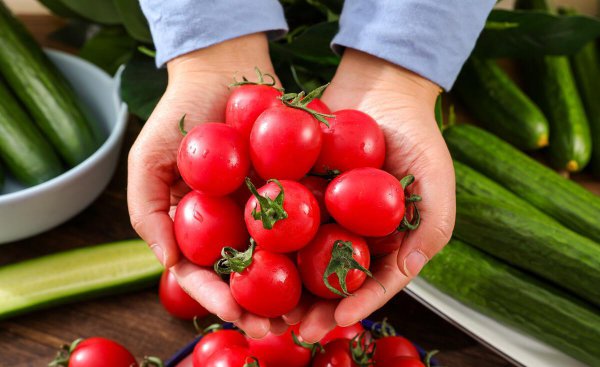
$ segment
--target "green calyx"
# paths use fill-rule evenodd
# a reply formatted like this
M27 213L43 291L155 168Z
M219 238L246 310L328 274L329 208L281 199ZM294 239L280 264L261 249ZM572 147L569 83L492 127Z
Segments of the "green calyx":
M212 324L204 328L199 324L199 320L197 316L194 316L192 321L194 327L196 331L199 336L203 336L210 333L223 329L222 325L218 323Z
M178 124L180 132L183 136L186 136L188 132L188 131L185 130L184 125L185 120L186 116L186 114L184 114L180 119Z
M311 352L311 357L314 357L318 352L322 353L324 350L323 346L318 342L313 344L307 343L299 340L295 333L292 330L291 334L294 342L297 345L310 350Z
M428 351L425 357L425 364L427 367L431 367L431 361L432 357L438 353L440 351L436 350Z
M249 248L245 251L242 252L230 247L224 247L222 250L222 258L215 262L214 267L215 272L220 275L227 274L234 272L240 273L251 265L254 251L256 245L253 239L251 239Z
M329 124L325 117L333 119L334 115L321 113L307 107L307 105L315 99L320 97L329 84L329 83L317 88L305 95L305 92L295 93L287 93L280 97L283 103L287 106L293 108L299 109L311 114L315 118L320 122L324 123L329 128Z
M261 196L258 192L255 186L251 182L250 178L246 177L246 185L258 202L258 207L260 207L260 211L257 211L257 206L254 207L251 213L252 217L256 220L261 220L263 224L263 228L268 230L272 229L275 223L280 220L286 219L288 216L287 212L283 209L284 199L284 191L283 187L279 181L275 179L272 179L266 182L273 182L280 187L280 191L274 200L273 200L266 196Z
M140 367L164 367L162 360L157 357L151 356L145 356L143 360L140 365Z
M65 344L61 346L54 360L49 363L47 367L68 367L70 357L73 352L78 345L85 339L79 338L74 341L70 344Z
M376 345L375 343L370 343L367 339L367 332L365 331L356 336L349 342L350 346L350 350L353 361L360 366L369 366L373 365L373 358L375 353Z
M245 85L262 85L269 86L273 87L276 83L275 78L271 74L265 73L263 74L258 67L254 68L257 78L258 82L253 82L248 80L245 76L242 76L242 81L238 81L234 76L234 82L228 86L233 87ZM270 81L266 81L265 78L269 80Z
M347 291L346 277L349 271L354 269L362 271L368 276L378 282L385 291L385 287L375 278L369 270L358 263L353 257L353 247L351 241L335 240L332 250L331 258L323 275L323 281L327 288L334 293L343 297L347 297L353 295ZM333 274L337 276L342 292L331 285L328 278Z
M408 186L415 182L415 178L413 175L409 174L400 180L402 187L405 192L405 208L406 206L405 214L397 230L401 232L415 230L419 227L420 223L420 214L416 203L422 200L421 196L415 194L407 195L406 191ZM412 218L409 219L411 211L408 210L412 204Z
M311 176L318 177L328 180L326 181L330 181L332 180L341 174L341 171L336 169L328 169L323 173L316 173L312 172L307 175Z
M373 323L373 324L370 331L372 336L376 339L392 336L397 336L396 329L388 323L387 318L385 318L380 322Z
M248 357L246 360L245 365L244 363L243 367L260 367L260 365L257 359L258 358L252 357ZM249 360L251 361L248 361Z

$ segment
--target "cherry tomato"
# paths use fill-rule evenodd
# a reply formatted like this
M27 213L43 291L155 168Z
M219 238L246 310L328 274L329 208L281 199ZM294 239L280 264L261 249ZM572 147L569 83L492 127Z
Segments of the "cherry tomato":
M280 335L275 335L269 332L263 339L248 339L250 350L253 355L271 366L302 367L306 367L310 365L311 357L311 349L306 347L300 346L293 341L292 331L300 341L298 326L290 326L284 334Z
M323 337L320 343L323 345L325 345L334 340L339 339L347 339L351 340L365 331L365 330L361 323L359 322L354 324L346 327L337 326ZM367 340L372 339L368 333Z
M328 118L329 128L324 124L320 124L323 135L323 141L321 151L313 169L315 173L325 174L331 171L345 172L355 168L366 167L382 168L385 158L385 142L383 132L377 123L368 115L357 110L348 109L335 112L335 118Z
M282 101L278 98L282 95L282 92L271 86L263 85L243 85L234 89L230 95L226 104L225 117L226 124L231 126L238 130L244 139L248 140L253 126L258 116L267 109L271 107L282 105Z
M178 169L183 179L191 188L209 195L221 196L231 193L241 186L249 170L250 164L248 145L240 133L230 126L220 123L204 123L195 127L187 133L180 145L177 160Z
M193 319L195 316L200 317L206 316L210 313L183 290L177 281L174 275L169 271L165 269L161 277L159 285L159 298L164 308L172 315L179 318L189 320Z
M330 216L325 205L325 192L329 183L327 180L321 177L311 176L307 176L298 181L303 185L311 192L317 201L319 205L320 213L320 222L323 224L329 222Z
M174 225L175 235L180 249L187 259L198 265L205 266L211 266L220 258L222 248L227 246L237 249L244 249L247 245L248 237L243 219L243 213L241 209L230 197L211 197L195 191L190 191L179 203L174 218Z
M320 113L325 114L331 114L331 110L329 108L322 100L318 98L314 98L307 106L308 108Z
M242 208L244 208L247 202L252 196L252 194L248 188L246 184L242 184L235 192L230 195L238 205ZM266 181L260 177L252 167L251 167L247 177L250 178L251 182L257 187L261 187L265 185Z
M384 365L386 361L389 361L397 357L407 357L419 360L419 353L415 346L406 338L399 336L387 336L376 340L376 347L374 357L375 364Z
M424 363L422 363L419 359L410 357L397 357L385 362L386 363L381 365L383 366L384 365L388 367L426 367Z
M370 254L366 243L363 238L344 229L336 224L326 224L321 226L314 239L297 253L297 263L304 286L311 292L320 297L330 299L341 298L342 294L337 294L331 291L324 283L323 277L332 257L332 251L337 241L349 241L352 246L351 258L364 268L368 269L370 264ZM347 274L345 280L347 287L347 292L351 293L359 288L364 282L366 278L366 274L362 271L357 269L352 269ZM338 290L338 292L343 292L336 274L331 274L327 279L332 287Z
M232 346L211 355L202 366L207 367L244 367L247 365L252 365L253 362L258 362L259 367L267 367L267 364L252 356L250 350L246 348L238 346Z
M293 181L283 180L278 182L283 188L283 209L288 216L276 221L270 229L265 228L263 221L252 216L253 209L260 213L264 210L266 214L271 210L281 210L281 205L276 203L276 199L282 190L276 182L270 182L256 191L260 196L271 199L269 206L274 205L273 209L264 208L255 196L251 197L246 204L244 216L245 222L250 235L262 249L274 252L291 252L296 251L306 245L314 236L318 229L320 221L320 211L318 202L311 192L301 184Z
M248 348L248 344L244 335L240 332L236 330L218 330L211 333L204 335L196 345L193 352L193 367L201 367L206 366L206 362L214 353L221 354L224 349L237 346L243 348Z
M390 235L400 224L405 214L405 200L404 191L399 180L390 174L380 169L367 167L354 169L338 176L329 184L325 196L325 201L328 211L337 223L351 231L363 236L380 237Z
M285 106L280 106L267 109L258 117L250 134L250 155L253 166L261 177L265 179L279 179L298 180L308 173L313 166L320 152L322 139L322 133L317 120L309 113L299 109Z
M353 359L350 349L351 340L347 339L337 339L328 343L324 348L324 352L316 354L311 367L360 367Z
M231 273L230 284L231 293L239 305L245 309L257 315L270 318L279 317L291 311L299 302L302 289L302 285L298 271L292 260L284 255L257 248L253 255L251 264L239 273L235 272Z
M133 355L124 347L120 344L112 340L100 337L93 337L84 340L77 345L70 355L68 367L104 367L108 366L115 367L137 367L138 365Z

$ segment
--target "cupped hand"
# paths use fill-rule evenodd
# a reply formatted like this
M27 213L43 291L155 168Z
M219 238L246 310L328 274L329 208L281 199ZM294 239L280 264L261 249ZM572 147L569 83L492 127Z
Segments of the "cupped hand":
M188 130L195 125L206 122L225 122L224 110L229 93L228 85L232 83L232 77L253 76L255 66L267 73L274 75L268 51L268 44L265 34L254 34L231 40L175 58L167 64L169 78L167 90L139 135L130 152L128 166L128 203L131 222L135 230L151 247L160 262L175 274L183 288L209 311L224 320L235 323L253 337L262 337L272 328L281 328L282 320L275 320L272 326L270 320L243 311L233 298L227 284L210 268L202 268L191 263L181 256L174 236L172 216L179 200L190 190L180 177L176 163L177 152L182 137L177 123L185 113L185 126Z
M339 301L305 301L295 310L283 318L290 324L301 322L300 334L306 341L314 342L319 340L336 325L347 326L367 317L396 295L449 240L453 229L455 217L455 183L453 165L447 148L435 121L434 107L440 88L433 83L407 70L370 55L347 48L334 78L322 98L332 111L350 108L361 110L375 119L383 129L386 140L386 160L384 169L401 178L410 173L417 178L408 191L422 195L422 201L418 203L421 219L421 226L403 239L399 250L373 262L371 269L375 278L385 287L385 291L375 280L368 278L364 285L351 296Z

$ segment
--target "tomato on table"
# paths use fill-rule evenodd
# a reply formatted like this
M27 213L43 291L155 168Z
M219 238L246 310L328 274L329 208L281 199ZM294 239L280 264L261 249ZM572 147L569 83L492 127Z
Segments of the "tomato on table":
M373 344L364 343L364 339L355 338L353 339L337 339L330 342L323 346L324 350L322 353L318 353L313 360L312 367L352 367L369 366L373 365L372 357L373 349Z
M104 367L108 366L115 367L137 367L138 365L133 355L122 345L112 340L100 337L92 337L82 340L75 341L70 347L70 352L65 352L64 356L59 355L53 362L55 366L82 367Z
M214 353L200 366L209 367L268 367L268 365L253 356L248 348L246 348L239 346L231 346Z
M236 330L226 330L220 329L204 335L196 345L193 351L193 367L202 367L206 365L206 361L216 352L222 353L224 349L236 346L247 349L249 346L245 336L240 332Z
M376 340L376 347L374 356L374 360L376 364L384 365L385 361L389 361L397 357L407 357L419 360L420 357L417 348L407 339L400 336L385 336Z
M285 333L281 335L276 335L270 332L263 339L256 339L248 338L248 342L252 354L269 365L274 366L299 367L306 367L310 365L312 350L311 348L299 345L294 342L294 335L301 342L299 335L299 325L289 327Z
M209 314L207 310L181 288L174 275L168 270L164 270L159 283L159 298L164 308L172 315L180 319L191 320L195 317L203 317Z

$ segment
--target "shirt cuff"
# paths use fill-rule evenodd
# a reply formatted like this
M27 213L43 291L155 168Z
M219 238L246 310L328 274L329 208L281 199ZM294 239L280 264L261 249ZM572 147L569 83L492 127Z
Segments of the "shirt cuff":
M167 62L175 57L231 39L258 32L267 32L269 39L276 39L285 35L288 29L282 6L277 0L229 0L225 1L217 0L168 0L140 0L142 9L149 23L154 43L157 51L155 60L157 67L161 67Z
M473 49L477 39L483 28L487 17L496 1L490 0L346 0L340 19L340 29L332 42L332 48L339 54L344 46L353 48L383 59L412 71L434 82L446 90L451 88L463 64Z

